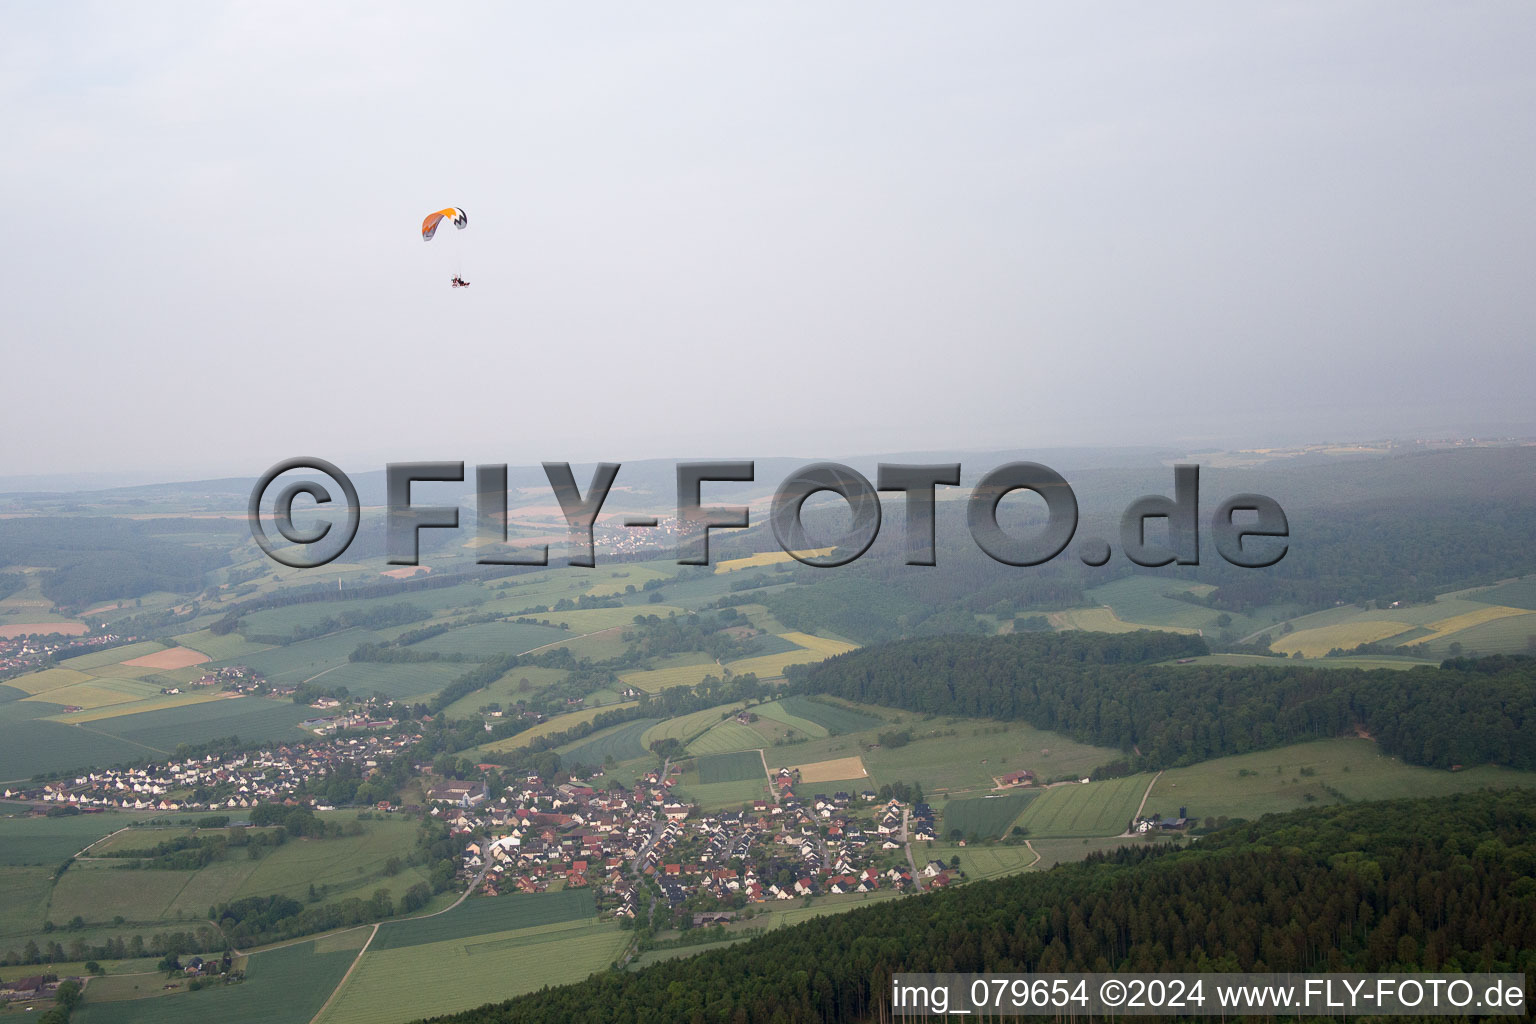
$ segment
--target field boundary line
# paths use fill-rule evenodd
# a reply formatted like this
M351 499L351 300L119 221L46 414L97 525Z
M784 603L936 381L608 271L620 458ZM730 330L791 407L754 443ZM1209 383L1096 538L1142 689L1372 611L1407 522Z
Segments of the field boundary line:
M171 753L134 740L93 729L85 724L73 724L71 727L105 738L130 744L163 757L169 757ZM126 716L110 716L114 717L128 717Z
M1159 770L1148 784L1147 788L1138 807L1135 817L1140 819L1146 803L1149 798L1154 786L1163 773L1163 770Z
M780 803L778 787L766 761L766 754L764 748L758 748L757 751L760 756L768 786L769 791L776 805Z
M135 827L132 825L126 825L106 836L98 838L76 853L71 859L83 857L95 846L108 840L123 832Z
M355 970L379 930L379 923L375 923L369 936L347 970L325 1002L311 1019L309 1024L316 1024L341 991Z

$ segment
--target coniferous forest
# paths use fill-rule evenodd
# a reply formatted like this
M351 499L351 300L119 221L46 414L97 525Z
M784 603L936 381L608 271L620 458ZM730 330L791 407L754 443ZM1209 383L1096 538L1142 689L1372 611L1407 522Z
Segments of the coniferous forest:
M1405 671L1257 665L1154 665L1208 653L1203 639L1166 633L1101 634L1074 632L919 638L858 650L812 666L791 666L786 674L799 690L928 713L1019 720L1084 741L1127 751L1124 770L1156 769L1363 730L1375 738L1383 750L1412 763L1441 768L1491 763L1527 770L1536 766L1536 658L1517 656L1461 660Z

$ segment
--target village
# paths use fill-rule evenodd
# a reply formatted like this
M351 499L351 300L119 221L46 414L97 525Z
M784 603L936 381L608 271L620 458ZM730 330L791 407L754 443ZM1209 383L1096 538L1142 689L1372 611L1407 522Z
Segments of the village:
M55 632L8 636L0 635L0 680L35 670L60 659L83 654L89 651L129 644L141 638L110 633L91 635L79 635Z
M309 803L317 810L334 810L326 795L326 781L333 779L368 780L410 748L417 738L411 734L388 735L377 733L304 744L284 744L240 754L213 754L145 766L98 770L32 786L14 785L0 793L5 800L38 801L45 807L74 808L82 812L116 810L179 811L239 811L264 803Z
M527 775L491 801L483 783L445 781L427 790L432 815L464 840L460 878L484 895L593 886L601 893L600 905L622 920L645 913L647 890L664 916L658 924L694 925L729 921L752 904L885 889L912 892L949 885L958 875L952 866L933 861L917 866L909 844L937 839L932 810L925 804L904 805L896 799L881 801L874 791L797 796L784 768L776 799L759 799L740 810L702 810L675 795L676 768L646 772L633 787L596 788L575 776L552 786L536 775Z

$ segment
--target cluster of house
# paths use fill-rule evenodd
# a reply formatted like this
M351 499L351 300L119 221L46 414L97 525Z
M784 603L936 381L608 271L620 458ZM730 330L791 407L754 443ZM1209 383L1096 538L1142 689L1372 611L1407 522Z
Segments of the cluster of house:
M397 719L390 717L377 717L371 714L365 708L356 712L306 720L301 723L302 727L313 731L322 736L341 730L385 730L392 729L399 724Z
M1160 831L1181 831L1189 827L1190 823L1187 817L1187 808L1180 806L1177 818L1164 819L1159 815L1137 818L1133 824L1132 831L1138 834L1145 834Z
M460 873L487 894L542 891L557 882L565 887L596 886L613 895L616 915L630 918L637 913L640 887L648 885L670 906L719 903L734 906L815 895L924 887L908 866L879 868L880 856L905 847L903 806L895 801L878 803L875 793L819 795L805 801L785 787L776 801L760 799L744 810L703 813L673 797L674 780L652 770L631 789L596 789L575 778L556 786L530 774L491 801L483 783L442 781L425 791L435 817L466 838ZM914 838L935 839L931 810L922 804L910 811Z
M92 636L71 636L56 633L47 635L35 634L0 638L0 678L38 668L51 658L55 660L76 656L97 648L125 644L140 639L111 633Z
M301 789L347 765L366 778L415 743L414 736L371 736L306 744L281 745L251 753L197 757L138 768L100 770L27 788L5 788L3 798L77 807L83 810L103 809L223 811L247 808L262 803L292 800Z
M221 686L230 692L253 693L265 686L268 692L273 691L261 674L246 666L228 666L206 672L188 685L196 687ZM296 688L291 686L281 688L286 690L286 695L291 696Z
M614 873L622 874L626 864L653 840L657 821L665 821L668 809L676 816L682 806L666 798L671 783L662 784L653 772L649 781L631 790L597 790L576 780L551 785L536 774L523 777L496 800L488 800L484 783L443 781L426 789L432 815L449 826L452 833L469 837L460 867L467 878L483 878L480 891L489 894L544 891L555 880L567 887L581 887L601 882Z
M57 975L48 974L25 977L0 982L0 1001L12 1001L52 999L58 991L59 979Z
M1134 831L1139 835L1145 835L1149 832L1182 832L1189 827L1189 818L1184 817L1184 809L1180 807L1180 815L1176 818L1137 818L1137 826Z

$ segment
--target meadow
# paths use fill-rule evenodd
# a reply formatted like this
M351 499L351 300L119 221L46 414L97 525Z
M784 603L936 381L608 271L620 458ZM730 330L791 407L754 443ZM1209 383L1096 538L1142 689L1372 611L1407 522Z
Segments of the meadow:
M216 635L206 629L173 637L182 646L205 654L215 661L222 661L251 655L269 649L271 645L250 642L237 632L232 632L222 635Z
M1187 807L1190 816L1202 822L1207 816L1254 819L1263 815L1338 802L1340 795L1349 800L1376 800L1415 796L1437 796L1489 787L1536 786L1536 772L1522 772L1485 765L1454 772L1404 764L1397 758L1382 754L1373 740L1351 737L1308 742L1256 753L1228 757L1165 771L1155 784L1144 813L1160 812L1164 817L1175 816L1180 806Z
M824 738L830 735L830 731L824 726L808 718L804 718L791 712L783 699L754 706L752 710L762 718L777 722L808 738Z
M749 725L745 725L731 718L716 725L692 741L687 748L689 754L714 754L755 749L765 746L764 735Z
M1114 608L1106 605L1101 607L1076 609L1049 613L1047 618L1054 627L1061 629L1071 629L1109 633L1119 633L1150 629L1193 635L1201 633L1201 628L1169 625L1153 625L1145 623L1125 621L1118 616Z
M620 678L624 683L648 693L658 693L665 689L680 686L694 687L707 676L723 677L724 669L703 653L689 653L656 660L662 667L646 670L620 673Z
M645 718L614 726L576 742L556 749L565 765L586 765L592 767L602 766L610 759L616 763L646 757L649 753L641 739L651 727L660 723L661 719Z
M520 666L514 668L484 689L471 692L447 707L446 712L451 717L465 717L490 704L500 704L503 709L509 709L520 700L526 700L563 681L568 675L567 670L532 666ZM463 665L460 670L467 670L473 666Z
M322 673L314 681L314 685L330 689L344 687L354 696L370 696L379 692L390 698L416 698L425 699L475 667L472 663L454 662L395 663L346 662Z
M701 784L729 783L750 780L766 780L761 756L756 750L731 753L713 754L697 757L695 767Z
M1041 859L1041 855L1026 845L970 844L963 847L947 843L924 844L914 846L914 857L921 868L927 860L939 860L948 865L954 857L958 857L961 870L969 881L1001 877L1034 868Z
M146 641L92 652L60 661L60 667L80 671L88 671L118 664L166 649L164 645L153 641Z
M400 948L370 948L318 1024L391 1024L468 1009L551 985L578 982L616 962L631 938L614 923L590 919L544 929L530 928L480 934L471 941L460 938Z
M325 889L328 902L354 896L368 897L377 888L389 889L397 899L411 885L426 878L417 867L407 866L394 876L385 876L384 864L391 856L406 861L414 848L416 832L409 821L386 818L363 823L364 834L330 839L292 839L253 861L243 850L231 849L227 857L196 870L123 870L121 859L105 858L79 861L56 882L49 913L55 920L66 921L78 914L88 922L101 923L120 915L133 922L150 924L202 919L211 905L251 896L285 895L303 900L310 885ZM136 830L131 834L138 848L147 848L166 836L155 830ZM339 815L339 819L354 820L352 815Z
M797 646L794 650L773 654L769 654L742 659L726 664L731 672L738 675L755 674L761 679L774 679L782 676L787 666L812 663L824 660L826 656L815 651L803 649Z
M802 695L794 695L779 701L777 705L793 718L813 723L826 731L828 735L850 734L874 729L885 724L884 720L849 707Z
M239 632L248 637L262 635L285 636L326 618L369 613L382 608L407 605L427 611L436 612L456 607L468 607L483 603L489 598L490 592L478 583L464 583L436 589L411 591L389 596L352 600L294 604L252 612L241 619Z
M1304 658L1321 658L1334 648L1349 650L1361 643L1378 643L1406 647L1425 643L1429 657L1437 659L1448 655L1451 643L1459 643L1462 650L1483 654L1523 652L1536 632L1536 614L1527 606L1536 602L1536 577L1440 595L1434 602L1385 608L1345 605L1296 617L1289 621L1291 632L1283 634L1278 626L1264 631L1273 649L1289 655L1299 650Z
M383 923L370 948L372 952L474 938L482 935L593 918L596 914L592 889L571 889L547 893L510 895L495 897L476 897L447 912L420 918Z
M92 843L133 823L147 820L147 815L128 812L107 812L99 814L85 814L50 818L46 817L14 816L0 817L0 865L45 865L51 869Z
M733 809L757 800L770 798L767 780L759 765L758 779L707 784L694 781L698 776L685 774L680 780L678 789L686 798L695 802L704 810Z
M215 666L239 665L248 666L274 683L302 683L331 668L347 663L349 656L360 644L379 641L378 635L359 629L349 629L340 632L300 642L236 656L217 662Z
M413 645L411 649L415 651L463 654L471 658L483 660L502 655L520 654L571 638L571 631L554 627L510 622L491 622L463 626Z
M216 738L237 735L244 740L293 740L307 738L311 735L297 728L298 723L316 715L314 709L288 701L253 697L243 697L192 704L175 708L103 719L75 728L119 739L153 753L166 754L174 752L179 744L205 742Z
M214 985L199 992L180 992L146 998L94 999L89 996L70 1018L77 1024L206 1024L209 1020L227 1024L305 1024L323 1005L356 957L355 949L340 948L320 953L312 940L253 954L246 959L246 981L237 985ZM145 976L156 990L160 988L164 976L158 973Z
M1467 595L1481 602L1536 611L1536 577L1529 577L1510 581L1473 592Z
M1124 832L1134 817L1151 780L1150 775L1135 775L1127 777L1083 784L1065 784L1047 789L1026 806L1017 824L1027 830L1030 837L1101 837L1118 835Z
M875 747L864 754L864 763L878 783L921 781L931 802L953 793L989 792L996 787L992 777L1023 769L1032 770L1040 780L1086 777L1093 769L1124 756L1118 750L1079 743L1062 735L1038 730L1022 723L995 723L977 719L941 718L909 727L916 739L899 747ZM922 739L929 730L938 730L942 735Z
M1004 836L1030 802L1040 795L1041 790L1024 790L1003 795L954 800L946 803L943 809L942 823L939 829L941 836L948 837L957 829L962 837L992 838Z
M1531 653L1536 632L1536 613L1524 612L1518 615L1504 616L1474 624L1455 632L1426 639L1430 655L1442 657L1451 655L1451 643L1459 643L1461 653L1487 654L1492 653Z
M610 706L590 708L550 718L510 737L482 745L464 753L466 757L475 752L501 752L518 749L528 745L535 739L568 730L578 725L591 722L598 715L614 709Z
M74 726L48 720L42 717L63 711L61 706L38 702L12 701L0 705L0 781L27 780L35 775L94 765L103 767L118 763L141 760L147 757L162 756L165 752L110 735L93 731L91 726Z
M695 739L735 714L743 706L739 704L728 704L702 710L664 721L650 728L642 737L642 743L647 749L658 740L675 739L686 747Z

